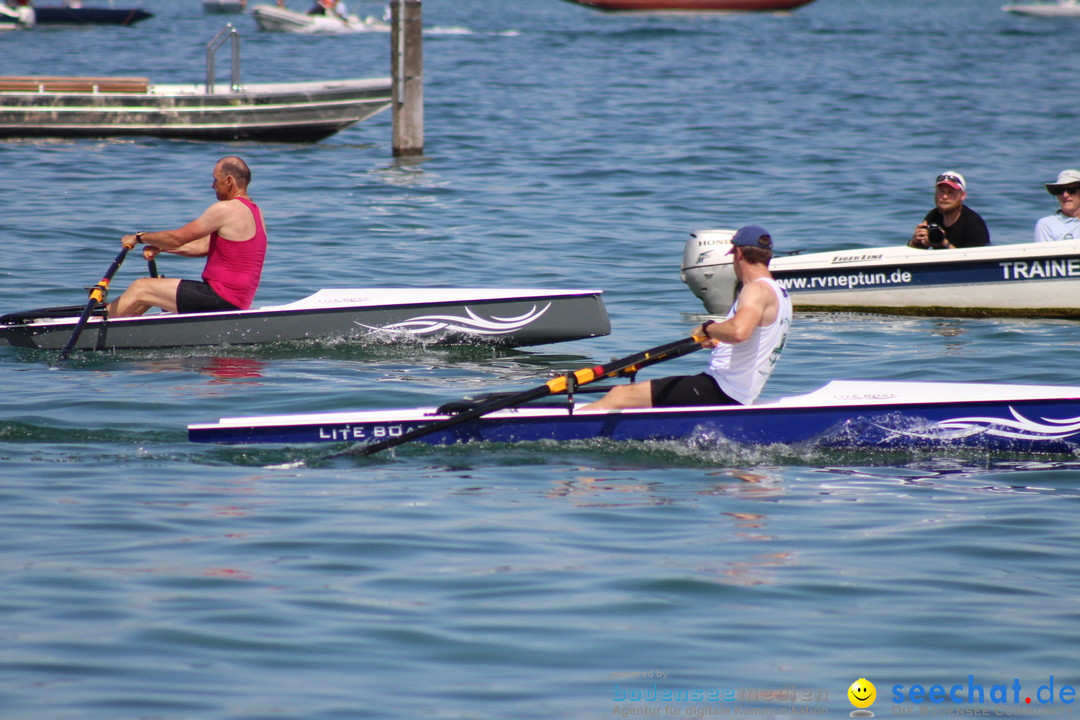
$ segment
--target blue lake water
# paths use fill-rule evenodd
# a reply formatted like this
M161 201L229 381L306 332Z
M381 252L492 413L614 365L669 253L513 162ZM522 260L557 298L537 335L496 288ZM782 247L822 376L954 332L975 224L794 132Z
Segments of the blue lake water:
M212 162L234 152L248 159L273 242L258 303L289 302L319 287L521 286L603 288L614 328L610 337L525 350L323 346L81 355L54 371L48 353L0 350L0 720L439 718L763 717L849 716L848 686L863 677L877 685L876 715L1047 712L1077 717L1066 690L1079 685L1078 459L933 452L916 454L601 443L402 449L370 459L330 458L327 448L188 445L185 425L232 415L405 407L543 383L549 372L605 360L685 336L703 308L678 278L682 246L692 230L763 223L785 251L902 244L931 204L934 175L958 169L996 242L1026 242L1036 219L1055 207L1041 183L1076 165L1076 22L1014 18L990 0L819 0L789 15L674 18L607 16L555 0L430 0L424 4L426 149L423 159L393 160L388 112L312 146L123 140L0 142L0 308L81 303L131 231L178 227L209 204ZM1075 384L1080 328L1075 322L800 314L766 397L809 391L834 378L963 380ZM133 28L43 28L0 35L0 72L9 75L140 75L158 82L202 82L205 46L226 19L204 15L196 0L146 0L155 17ZM388 75L389 39L381 34L314 37L261 33L241 15L246 82ZM158 264L171 276L197 276L199 262L167 256ZM646 373L696 372L704 356L688 356ZM131 258L113 281L118 290L146 268ZM951 699L916 703L935 684ZM382 14L379 4L351 2L360 14Z

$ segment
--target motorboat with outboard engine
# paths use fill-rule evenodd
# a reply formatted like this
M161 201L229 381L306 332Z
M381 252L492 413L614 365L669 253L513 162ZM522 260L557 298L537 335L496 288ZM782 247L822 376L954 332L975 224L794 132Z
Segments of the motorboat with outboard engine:
M853 311L900 314L958 316L1080 317L1080 239L1054 242L1025 243L939 250L930 250L903 246L843 249L824 252L775 254L770 265L773 276L790 293L795 310ZM680 277L702 301L708 313L726 314L739 289L729 253L734 230L717 229L693 232L685 245Z

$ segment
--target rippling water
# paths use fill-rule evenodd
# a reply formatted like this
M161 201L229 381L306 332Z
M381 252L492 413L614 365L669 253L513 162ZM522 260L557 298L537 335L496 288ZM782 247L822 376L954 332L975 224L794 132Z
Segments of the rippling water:
M408 447L372 459L330 458L327 448L191 446L184 427L230 415L410 406L543 382L549 371L607 359L684 336L703 308L677 277L683 243L694 229L764 223L786 250L901 244L932 202L931 178L946 168L962 171L996 242L1027 241L1036 219L1054 208L1041 183L1075 165L1074 23L1011 17L986 0L820 0L788 16L649 18L606 16L554 0L429 0L425 4L426 157L397 163L391 157L388 113L311 146L121 140L0 142L0 183L8 204L0 220L0 308L81 303L129 231L176 227L210 203L210 168L218 156L238 152L250 162L273 242L259 302L289 302L315 288L341 286L554 286L603 288L614 326L611 337L525 351L325 346L79 356L53 371L48 353L0 350L0 719L123 718L591 718L638 710L668 716L795 717L808 710L848 715L847 686L862 677L877 684L876 715L1032 710L1070 711L1059 691L1078 684L1077 459L927 452L918 454L598 443L440 448ZM766 396L806 392L833 378L968 380L1075 384L1078 330L1074 322L801 314ZM3 74L145 75L156 82L201 82L205 45L223 24L192 0L147 0L156 17L134 28L43 28L0 35ZM388 39L381 34L317 37L259 33L241 16L245 81L388 75ZM894 686L970 684L987 691L985 704L893 702ZM1027 695L992 705L990 688L1017 680ZM692 689L734 693L740 701L677 699ZM194 276L199 264L163 257L164 273ZM694 372L700 356L665 364L663 372ZM116 278L119 289L143 270L132 258ZM1056 704L1041 705L1035 689L1053 681ZM794 687L807 694L797 703L769 691ZM376 3L350 3L361 14L382 14Z

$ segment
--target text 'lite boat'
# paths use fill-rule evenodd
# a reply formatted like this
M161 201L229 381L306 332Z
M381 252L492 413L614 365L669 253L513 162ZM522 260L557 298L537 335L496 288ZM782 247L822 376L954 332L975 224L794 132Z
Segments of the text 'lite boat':
M926 315L967 316L1080 317L1080 240L935 250L896 246L774 256L769 268L779 284L788 290L795 308L801 310L852 311ZM684 248L681 277L710 313L725 314L735 299L737 284L729 251L733 230L708 230L693 233Z
M619 441L685 441L715 446L725 442L755 445L785 445L839 448L904 449L927 447L969 447L1008 452L1072 454L1080 447L1080 387L924 382L833 381L817 391L753 405L636 409L606 412L569 412L567 402L500 410L418 438L419 442L438 445L473 442L574 441L600 439ZM451 417L431 407L403 410L369 411L223 418L216 423L189 425L190 442L230 444L280 443L379 443Z
M483 344L507 346L530 346L609 335L610 322L599 290L383 288L325 289L294 303L235 311L204 313L154 313L136 317L104 318L100 311L88 320L75 348L83 350L145 349L229 345L246 345L306 341L420 342L435 344ZM53 350L63 348L72 335L83 306L71 306L13 313L0 317L0 345Z

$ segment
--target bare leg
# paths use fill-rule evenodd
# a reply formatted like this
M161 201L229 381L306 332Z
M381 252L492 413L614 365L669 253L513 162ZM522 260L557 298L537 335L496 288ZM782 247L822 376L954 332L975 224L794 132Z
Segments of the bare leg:
M177 289L180 282L180 278L139 278L133 282L119 298L109 304L108 308L110 317L120 317L142 315L154 306L169 312L177 312L176 295Z
M579 410L611 410L631 408L652 408L652 398L651 381L644 381L614 387L599 400L584 406Z

